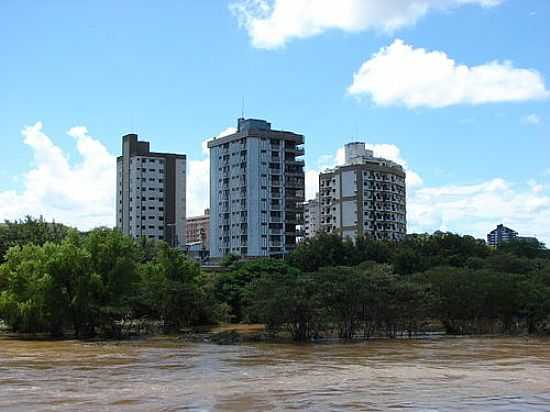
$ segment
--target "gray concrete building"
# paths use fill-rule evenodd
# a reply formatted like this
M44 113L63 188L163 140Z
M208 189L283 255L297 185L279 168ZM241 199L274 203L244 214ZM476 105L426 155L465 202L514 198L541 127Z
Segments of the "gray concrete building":
M116 226L124 233L137 239L143 237L158 240L163 240L172 246L184 249L186 242L186 155L151 152L149 142L138 140L137 134L129 134L122 137L122 156L117 157Z
M326 232L339 234L345 238L355 239L359 236L365 236L375 239L398 241L404 239L406 235L406 174L402 166L390 160L374 157L372 151L367 150L364 142L353 142L345 146L345 164L321 173L319 177L320 212L320 229Z
M211 258L219 258L231 254L247 257L269 256L278 258L289 254L296 246L297 226L302 224L303 213L302 204L304 200L304 161L300 159L304 154L304 136L293 132L273 130L270 123L263 120L249 119L239 119L237 133L210 141L208 145L210 152L210 227L209 235L210 253Z
M311 199L303 203L304 213L303 236L306 240L312 238L320 231L320 210L319 193L317 193L314 199Z

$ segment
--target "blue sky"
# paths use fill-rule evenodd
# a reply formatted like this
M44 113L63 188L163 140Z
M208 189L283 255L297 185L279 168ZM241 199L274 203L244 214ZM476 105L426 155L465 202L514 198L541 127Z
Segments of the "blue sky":
M187 153L190 160L189 211L196 214L208 204L205 175L209 167L201 143L235 124L244 98L246 116L269 119L274 127L303 133L306 137L306 163L309 195L315 191L316 172L339 162L339 150L347 141L361 139L374 146L378 153L406 163L409 175L409 232L441 229L482 236L500 221L550 243L550 57L548 52L550 0L387 0L383 5L373 0L259 0L159 1L143 0L45 1L4 0L0 4L0 219L39 214L85 228L114 222L112 157L120 152L120 136L131 131L151 140L154 150Z

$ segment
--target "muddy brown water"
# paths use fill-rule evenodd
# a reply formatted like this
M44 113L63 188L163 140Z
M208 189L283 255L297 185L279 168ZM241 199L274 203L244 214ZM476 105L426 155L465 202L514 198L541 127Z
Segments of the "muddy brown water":
M74 341L26 341L1 338L0 343L0 411L180 411L309 410L313 411L340 410L380 411L391 410L454 411L550 411L550 340L531 338L445 338L429 340L374 341L369 343L308 345L260 344L233 346L187 343L172 339L155 339L115 343L85 343Z

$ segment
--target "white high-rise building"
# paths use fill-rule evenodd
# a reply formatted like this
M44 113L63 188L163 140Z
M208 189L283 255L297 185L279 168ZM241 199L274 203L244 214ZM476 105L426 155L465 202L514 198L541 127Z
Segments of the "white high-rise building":
M406 235L406 174L403 167L392 161L386 159L373 157L372 151L366 150L365 143L355 142L345 146L346 156L346 163L333 169L325 171L319 175L320 207L320 225L322 231L336 233L345 238L355 239L359 236L365 236L375 239L392 240L396 241L404 239Z
M138 136L134 134L123 135L122 156L117 158L117 191L116 195L117 215L117 227L124 233L137 239L143 237L158 240L163 240L174 247L185 248L186 240L186 155L150 152L149 142L138 141Z
M287 255L296 247L297 226L302 224L302 203L304 199L304 161L299 159L304 155L304 150L301 146L304 142L304 136L292 132L272 130L271 124L263 120L247 119L239 119L237 132L228 136L212 140L208 144L210 151L210 225L209 235L210 257L217 258L231 254L247 257L267 256L280 257Z

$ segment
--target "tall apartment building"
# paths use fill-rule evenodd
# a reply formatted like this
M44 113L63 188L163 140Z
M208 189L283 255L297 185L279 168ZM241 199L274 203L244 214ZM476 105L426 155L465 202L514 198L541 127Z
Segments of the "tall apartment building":
M498 247L502 243L518 239L518 232L501 224L500 224L487 235L487 245L494 247Z
M208 249L208 242L209 220L209 209L206 209L203 215L199 216L188 217L186 222L187 228L187 234L186 238L188 244L195 243L201 243L203 249Z
M317 193L314 199L309 200L304 203L304 215L303 234L304 238L313 238L320 230L320 210L319 193Z
M273 130L270 123L263 120L249 119L239 119L237 132L228 136L212 140L208 144L210 151L210 256L215 258L233 254L246 257L268 256L275 257L285 256L296 247L297 226L302 223L302 203L304 199L304 161L299 159L305 152L301 146L304 142L304 136L290 132Z
M185 248L186 238L186 155L151 152L149 142L138 140L137 134L129 134L122 137L122 156L117 157L117 190L116 197L117 211L116 215L117 227L124 233L137 239L143 237L165 241L173 247Z
M372 151L366 149L364 142L354 142L345 145L345 164L324 172L319 175L320 197L320 225L322 231L337 233L347 238L355 239L359 236L366 236L375 239L398 241L403 239L406 235L406 174L403 167L394 162L386 159L374 157Z

